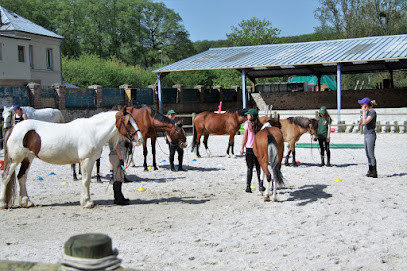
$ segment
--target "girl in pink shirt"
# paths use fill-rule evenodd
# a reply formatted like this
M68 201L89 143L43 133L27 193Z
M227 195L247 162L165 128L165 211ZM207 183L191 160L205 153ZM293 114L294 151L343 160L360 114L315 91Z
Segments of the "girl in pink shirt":
M253 150L253 143L255 135L261 129L262 125L258 118L258 114L257 110L253 109L249 109L245 114L248 120L244 125L244 134L240 153L242 156L246 147L246 153L247 175L247 182L246 193L252 193L251 187L251 182L253 170L253 166L255 166L259 183L259 191L264 191L265 189L261 183L260 176L260 166L256 156L254 155Z

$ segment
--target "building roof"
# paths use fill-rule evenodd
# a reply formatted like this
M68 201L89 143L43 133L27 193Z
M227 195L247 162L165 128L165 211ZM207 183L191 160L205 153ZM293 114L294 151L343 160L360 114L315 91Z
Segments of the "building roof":
M39 35L51 37L61 39L64 37L53 32L48 30L41 26L36 24L25 18L1 6L0 7L0 16L1 14L0 21L1 19L0 28L0 32L5 31L17 31L29 33Z
M368 37L349 39L331 40L297 43L234 47L213 48L201 53L155 70L156 73L166 73L176 71L214 70L221 69L247 69L247 76L254 78L292 75L331 74L336 73L336 64L340 62L342 73L359 73L393 69L407 69L407 34L401 35Z

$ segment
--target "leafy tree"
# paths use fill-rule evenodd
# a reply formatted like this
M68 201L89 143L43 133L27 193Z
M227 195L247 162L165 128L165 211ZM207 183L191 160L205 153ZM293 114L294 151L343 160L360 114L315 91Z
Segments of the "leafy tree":
M247 20L243 20L236 26L231 26L232 32L226 35L228 39L232 42L234 46L245 46L267 44L271 44L279 42L277 37L280 33L280 30L276 28L272 28L271 22L265 19L261 20L255 17Z

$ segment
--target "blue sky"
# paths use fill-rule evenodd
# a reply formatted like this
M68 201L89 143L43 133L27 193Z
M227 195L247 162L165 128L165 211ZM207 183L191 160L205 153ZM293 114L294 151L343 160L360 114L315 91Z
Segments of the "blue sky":
M291 36L303 34L308 34L314 32L314 27L319 26L319 21L314 18L314 11L319 5L319 0L154 0L154 2L164 2L167 7L173 10L181 16L183 24L190 35L191 41L204 40L213 40L226 39L226 34L231 32L231 26L237 26L239 22L255 17L268 20L272 23L272 27L277 28L281 30L280 36Z

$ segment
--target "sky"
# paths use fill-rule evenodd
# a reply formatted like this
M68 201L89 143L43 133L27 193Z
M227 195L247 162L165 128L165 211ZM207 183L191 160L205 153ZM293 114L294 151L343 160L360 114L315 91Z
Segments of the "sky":
M226 34L231 33L231 26L237 26L243 19L246 20L255 17L261 20L265 19L271 22L272 27L280 29L280 37L287 36L292 36L304 34L309 34L314 32L314 27L319 26L319 21L314 18L314 11L319 5L319 0L154 0L154 2L163 2L169 8L173 10L181 16L183 24L190 35L190 41L207 40L214 40L227 39Z

